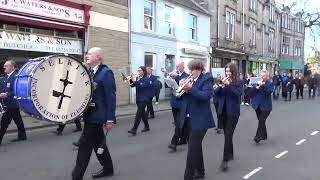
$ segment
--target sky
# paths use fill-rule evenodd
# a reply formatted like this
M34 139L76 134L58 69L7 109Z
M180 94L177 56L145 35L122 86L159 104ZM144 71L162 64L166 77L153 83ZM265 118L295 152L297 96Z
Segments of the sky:
M320 1L318 0L275 0L276 2L280 4L284 4L290 6L295 2L297 4L293 7L292 11L295 12L301 11L303 8L305 11L306 12L316 12L316 11L320 12L319 10L320 8ZM313 49L314 46L316 50L320 50L320 26L319 28L315 28L315 36L312 36L312 33L310 29L306 29L305 36L305 57L309 57L314 55L314 47ZM315 41L314 43L314 38L312 37L315 37ZM317 44L318 46L315 45Z

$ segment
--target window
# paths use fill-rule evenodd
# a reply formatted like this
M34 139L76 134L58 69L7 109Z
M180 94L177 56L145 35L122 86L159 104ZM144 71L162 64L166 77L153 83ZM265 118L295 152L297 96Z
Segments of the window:
M268 40L269 51L274 51L275 47L274 49L275 41L275 31L272 29L270 29L269 32L269 42Z
M6 24L5 27L6 30L17 31L17 25L12 25Z
M269 16L269 20L272 22L274 22L274 5L270 4Z
M54 30L48 29L32 28L32 32L36 34L50 35L53 36L54 34Z
M226 38L230 40L234 40L234 36L235 22L235 14L229 11L227 11L226 14Z
M175 67L174 66L174 57L176 56L172 55L165 55L166 59L165 57L165 71L167 72L171 72L173 71Z
M303 48L299 47L295 47L295 56L301 56L301 49Z
M76 31L69 31L59 30L55 30L55 36L65 37L74 38L78 38L79 36L78 37L78 32Z
M256 22L254 21L250 21L249 32L249 45L251 46L255 46L256 44Z
M18 29L19 32L30 33L32 32L32 28L28 27L26 27L20 26Z
M216 56L213 60L213 68L221 68L222 66L222 58L216 58Z
M250 1L249 5L250 4L249 10L256 12L257 0L248 0Z
M150 53L145 53L145 55L143 56L145 56L144 60L145 64L145 67L153 67L154 54Z
M288 23L289 19L288 21L288 15L287 14L283 14L282 17L282 27L285 28L289 29L289 21Z
M294 29L295 31L296 32L300 32L300 24L298 20L295 20L295 25L294 23L295 27Z
M193 15L190 14L189 16L188 23L188 28L189 26L188 32L188 36L190 40L196 40L197 28L196 30L197 26L197 17Z
M289 54L289 50L290 38L285 36L283 37L282 46L282 54L284 54L288 55Z
M151 30L151 32L154 28L153 23L154 25L154 3L151 1L145 0L144 3L144 28L148 30Z
M172 16L173 8L169 6L166 5L165 8L165 30L166 34L173 35L174 35L174 31L173 27Z
M300 23L300 28L299 32L302 33L304 32L304 22L302 20Z

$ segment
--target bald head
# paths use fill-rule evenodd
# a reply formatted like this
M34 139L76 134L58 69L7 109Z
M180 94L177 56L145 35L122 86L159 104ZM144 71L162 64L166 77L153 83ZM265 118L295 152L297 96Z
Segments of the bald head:
M184 71L184 62L182 61L177 61L176 66L176 70L180 72Z
M102 63L102 49L98 47L94 47L90 49L89 50L86 56L86 62L89 66L93 67Z

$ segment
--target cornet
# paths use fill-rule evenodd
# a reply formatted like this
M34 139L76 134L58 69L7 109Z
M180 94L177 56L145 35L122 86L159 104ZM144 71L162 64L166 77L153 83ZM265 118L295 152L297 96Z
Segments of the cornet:
M125 76L122 72L123 81L127 83L129 82L131 86L132 83L130 81L134 79L135 79L139 80L137 79L141 76L138 74L132 74L128 76Z
M190 74L186 80L185 80L184 84L180 85L178 89L176 90L175 95L176 97L180 98L185 92L186 91L182 89L186 86L186 85L190 83L193 84L194 80L194 79L191 74Z
M224 81L228 80L229 82L230 80L230 78L228 77L226 77L222 79L218 79L216 83L215 83L213 87L214 89L215 90L219 88L224 88L225 86Z

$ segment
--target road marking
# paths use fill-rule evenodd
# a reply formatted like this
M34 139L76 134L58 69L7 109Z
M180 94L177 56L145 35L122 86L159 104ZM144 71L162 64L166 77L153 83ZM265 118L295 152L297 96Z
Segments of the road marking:
M306 139L304 139L300 140L300 141L296 143L296 145L300 145L306 141Z
M258 172L263 169L263 167L259 167L255 169L243 177L243 179L248 179L252 176Z
M315 131L310 134L311 135L313 136L319 133L319 131Z
M279 154L274 157L278 159L280 158L286 154L288 153L288 151L284 151Z

